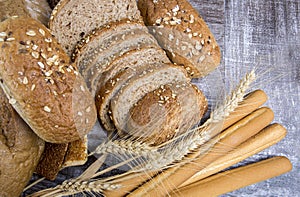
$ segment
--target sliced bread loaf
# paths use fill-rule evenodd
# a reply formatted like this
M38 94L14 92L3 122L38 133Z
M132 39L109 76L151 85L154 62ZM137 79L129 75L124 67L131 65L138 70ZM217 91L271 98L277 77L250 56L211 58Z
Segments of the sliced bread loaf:
M169 57L173 62L184 67L187 70L191 77L198 77L205 76L219 65L221 57L220 49L213 35L204 21L197 12L190 4L187 0L161 0L157 1L149 0L139 0L138 5L145 22L149 26L151 34L153 33L164 50L166 50Z
M112 99L111 104L111 108L113 121L116 127L120 132L125 129L126 123L128 120L128 115L129 111L132 107L139 100L146 94L154 90L163 85L171 83L180 82L188 82L190 81L187 76L185 72L182 68L175 66L171 64L161 64L160 68L149 68L148 70L144 70L141 74L134 77L129 80L120 90L116 96Z
M132 21L137 21L141 20L141 16L136 4L136 0L101 0L103 1L95 0L61 0L54 9L50 18L49 26L53 33L61 44L69 56L74 51L75 46L84 36L89 34L93 29L99 28L107 23L119 21L126 18L130 19Z
M175 83L173 84L169 84L162 86L155 90L148 93L133 106L130 110L129 117L127 122L125 131L130 135L151 145L158 145L171 139L177 135L185 132L199 122L207 107L207 103L204 96L195 86L190 83Z

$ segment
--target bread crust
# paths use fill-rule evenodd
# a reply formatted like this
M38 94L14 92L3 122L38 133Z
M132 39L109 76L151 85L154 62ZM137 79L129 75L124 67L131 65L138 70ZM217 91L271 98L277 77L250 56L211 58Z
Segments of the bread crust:
M85 82L78 72L76 66L70 64L69 58L64 52L55 39L50 33L48 29L38 22L30 18L10 18L0 24L0 30L1 34L0 41L0 70L1 86L9 98L13 106L16 110L38 136L48 142L55 143L65 143L77 140L87 134L93 126L96 120L96 113L94 101L87 89Z
M159 43L166 52L171 60L175 63L184 67L193 79L194 78L201 77L206 75L216 68L219 64L221 59L221 54L220 49L214 37L209 28L196 10L192 7L188 1L184 0L161 0L157 1L149 0L139 0L138 5L145 22L149 27L150 31L157 39Z
M30 179L32 175L34 170L38 163L42 153L44 149L44 141L39 138L21 118L15 111L10 104L9 101L4 93L0 87L0 175L0 196L3 197L15 196L19 196Z

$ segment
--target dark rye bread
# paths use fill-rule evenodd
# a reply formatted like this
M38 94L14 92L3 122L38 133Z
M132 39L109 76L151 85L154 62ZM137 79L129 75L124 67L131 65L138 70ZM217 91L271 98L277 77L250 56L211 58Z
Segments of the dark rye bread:
M99 28L109 22L109 23L119 21L127 18L132 21L142 21L139 10L138 9L135 0L101 0L103 1L95 0L61 0L54 9L50 18L49 26L53 33L66 51L68 55L71 55L76 45L84 36L89 34L93 30Z
M0 196L3 197L20 196L20 195L33 174L34 170L38 163L44 148L44 141L39 138L22 119L13 108L10 103L2 89L0 87Z
M199 123L203 115L207 109L207 102L205 97L198 88L190 83L176 83L164 85L153 91L148 93L133 106L130 110L129 117L127 122L125 131L132 136L155 146L163 143L171 139L175 136L183 133L194 126Z
M101 79L98 83L99 83L99 87L103 86L105 83L119 72L126 68L135 69L144 65L150 64L169 63L170 63L170 61L163 50L155 45L154 46L150 46L132 50L115 59L115 60L111 62L108 70L102 74Z
M166 50L169 57L173 62L184 67L190 75L192 77L201 77L206 75L216 68L220 64L221 54L220 49L213 35L204 21L197 12L190 4L187 0L161 0L157 1L149 0L139 0L138 5L145 22L149 27L151 33L153 33L164 50Z
M129 110L133 107L132 106L146 94L156 89L162 85L178 82L189 82L190 80L183 69L179 67L175 66L171 64L162 64L157 68L150 68L143 71L141 75L137 75L129 80L120 90L116 96L112 99L111 104L112 117L114 124L120 133L125 128L128 117Z
M50 15L52 10L50 8L46 0L3 0L5 1L0 1L0 22L3 21L8 18L15 16L24 16L31 17L39 21L45 25L48 25Z
M53 143L66 143L77 140L86 135L93 126L96 120L96 112L94 100L89 92L83 79L77 70L76 66L70 65L70 60L58 43L54 37L50 34L49 30L40 23L30 18L11 18L0 23L0 84L6 94L11 101L12 105L37 135L46 141Z
M138 49L150 45L159 47L154 37L150 34L148 32L146 27L141 25L133 25L133 28L126 28L130 25L124 22L121 26L125 26L125 28L110 28L100 29L94 32L94 36L90 36L90 38L87 38L88 42L84 42L85 44L78 54L80 55L75 59L75 62L80 69L81 73L85 79L88 87L94 96L98 89L99 88L98 83L103 74L106 70L110 68L110 65L113 60L121 56L127 52L131 50ZM120 26L116 23L116 27Z

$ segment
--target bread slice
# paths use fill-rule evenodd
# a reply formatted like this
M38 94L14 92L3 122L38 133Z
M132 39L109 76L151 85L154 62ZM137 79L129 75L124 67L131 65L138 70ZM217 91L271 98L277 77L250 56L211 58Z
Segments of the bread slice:
M26 0L7 0L3 1L0 1L0 22L5 20L6 19L14 16L18 16L22 17L23 16L27 17L31 17L47 26L48 24L51 12L52 11L48 4L46 0L42 0L36 1L37 0L32 1Z
M151 46L143 47L144 48L136 49L132 50L115 59L115 60L110 63L109 69L107 69L107 71L102 74L101 79L98 83L99 83L99 87L103 86L105 83L119 72L126 68L135 69L142 66L149 64L170 63L170 61L163 50L159 47L158 48L156 44Z
M149 26L151 34L153 33L164 50L166 50L169 57L173 62L184 67L193 78L205 76L213 70L219 65L221 57L220 49L214 37L209 28L198 13L187 0L161 0L157 1L149 0L139 0L138 5L145 22Z
M144 47L155 44L156 42L152 35L139 30L136 30L128 34L124 34L124 38L115 43L110 43L113 45L108 45L103 51L97 54L95 60L91 64L91 66L83 76L86 80L87 86L91 90L93 97L97 91L99 87L98 83L103 73L110 67L110 63L115 59L129 51L134 49L138 49Z
M82 77L78 72L76 66L72 65L69 58L46 27L37 21L31 18L10 18L0 23L0 85L3 89L7 97L11 99L13 107L39 137L48 142L55 143L66 143L77 140L84 136L91 130L95 123L97 115L94 100L88 90Z
M116 96L112 99L111 104L112 118L115 125L119 132L125 129L126 123L128 116L129 111L135 103L139 100L146 94L154 90L163 85L171 83L180 82L188 82L190 81L187 76L185 72L182 68L175 66L171 64L162 64L160 67L155 69L151 68L142 72L142 74L136 76L130 79L121 89Z
M67 53L69 55L71 55L76 45L84 36L89 34L93 30L99 28L107 23L119 21L127 18L132 21L140 21L141 19L140 13L137 7L135 0L101 0L103 1L95 0L61 0L54 9L50 18L49 26L53 33Z
M174 83L162 86L155 90L148 93L133 106L130 111L125 131L133 137L146 142L151 145L155 146L163 143L171 139L175 136L185 132L192 127L199 123L207 108L207 102L205 97L195 86L190 83Z

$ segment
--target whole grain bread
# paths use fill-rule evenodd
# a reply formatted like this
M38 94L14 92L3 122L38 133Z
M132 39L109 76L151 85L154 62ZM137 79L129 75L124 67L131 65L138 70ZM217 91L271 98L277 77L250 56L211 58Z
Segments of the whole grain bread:
M48 25L49 20L51 12L52 11L48 4L46 0L3 0L5 1L0 1L0 22L10 17L17 16L24 16L31 17L39 21L45 25Z
M140 74L133 77L122 87L116 96L112 99L111 104L112 117L114 124L119 132L125 129L126 123L128 120L128 115L129 111L132 107L135 104L146 94L158 88L163 85L171 83L180 82L188 82L190 81L185 72L182 68L175 66L171 64L162 64L158 67L151 68L151 67L144 71Z
M205 76L213 70L219 65L221 57L220 49L212 33L207 25L198 13L187 0L161 0L157 1L149 0L139 0L138 5L145 22L148 26L150 30L149 30L157 39L164 50L166 50L169 57L173 62L184 67L190 75L193 78Z
M39 138L21 118L15 111L9 102L9 100L4 93L0 87L0 196L3 197L20 196L24 188L30 179L36 167L43 152L44 148L44 141Z
M84 36L89 34L93 30L99 28L107 23L119 21L127 18L133 21L137 21L141 20L141 16L136 4L136 0L102 0L101 2L97 0L61 0L58 4L54 9L50 18L49 26L53 33L66 51L68 55L71 55L75 48L75 46Z
M0 24L0 84L6 94L10 99L11 104L37 135L46 141L53 143L66 143L77 140L86 135L93 126L96 120L96 111L94 101L86 86L85 82L77 70L76 66L72 65L69 58L46 27L33 19L24 17L20 18L11 18L4 21Z

